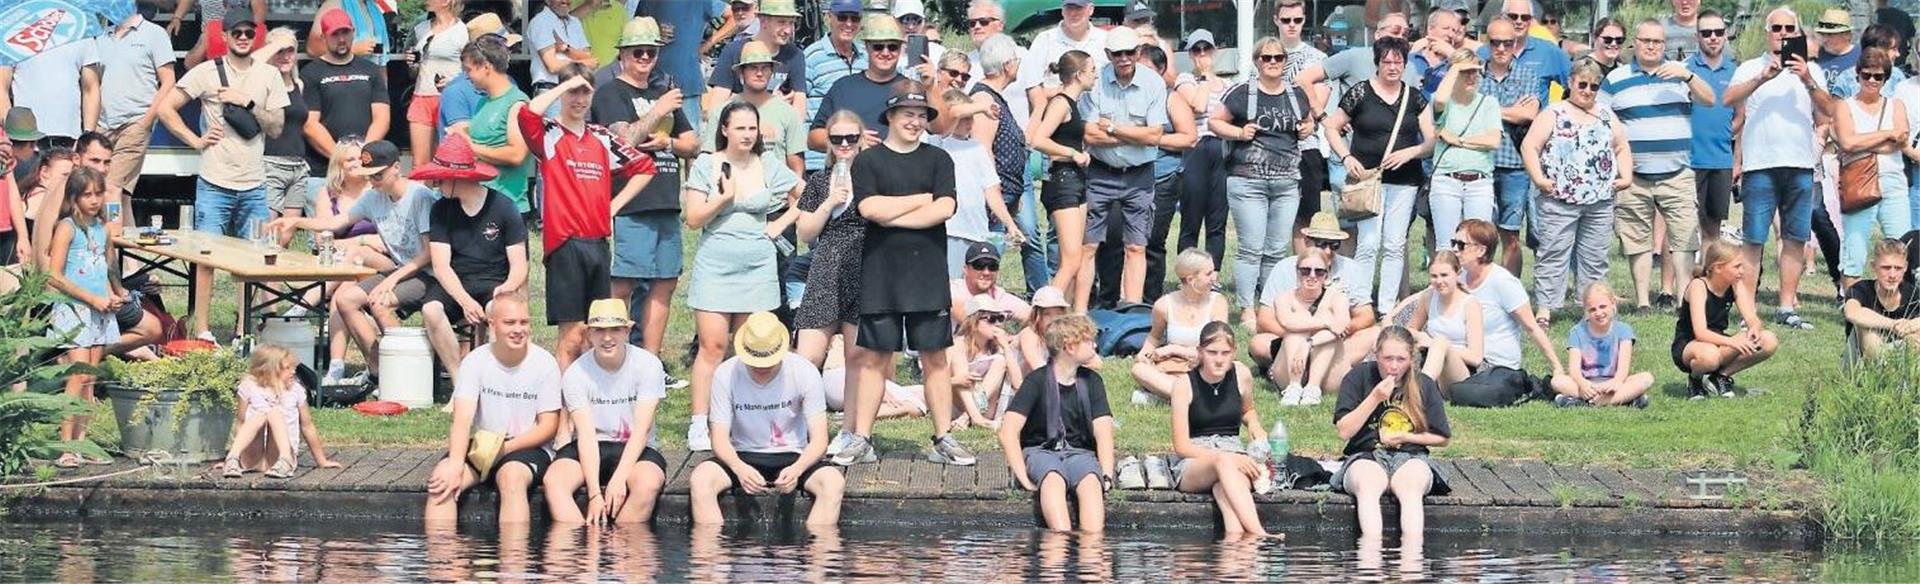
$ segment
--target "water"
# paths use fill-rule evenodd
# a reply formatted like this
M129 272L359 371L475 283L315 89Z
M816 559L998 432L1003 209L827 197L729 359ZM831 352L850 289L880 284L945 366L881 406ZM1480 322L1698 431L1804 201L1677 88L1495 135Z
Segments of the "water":
M424 579L502 581L571 580L796 582L857 580L986 582L1046 580L1167 581L1752 581L1920 581L1920 558L1911 550L1851 550L1729 538L1661 538L1642 536L1539 537L1430 533L1424 550L1403 550L1391 535L1384 547L1360 547L1341 534L1300 533L1285 541L1221 541L1199 531L1119 530L1098 538L1008 528L916 530L861 526L826 532L692 529L681 525L594 530L542 527L503 532L489 526L426 533L416 523L335 523L318 520L301 523L86 520L0 523L0 582L79 581L177 582L214 580L375 582Z

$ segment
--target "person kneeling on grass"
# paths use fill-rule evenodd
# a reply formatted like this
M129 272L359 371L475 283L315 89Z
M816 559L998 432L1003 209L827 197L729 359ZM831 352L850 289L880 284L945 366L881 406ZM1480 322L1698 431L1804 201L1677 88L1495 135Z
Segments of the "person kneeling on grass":
M240 478L245 472L258 471L265 467L270 450L277 457L271 467L265 469L266 477L278 479L290 478L297 465L298 453L303 435L313 451L316 464L323 469L341 467L327 456L305 398L306 393L294 376L299 362L286 348L276 345L262 345L254 348L250 356L249 370L236 389L238 397L239 424L222 468L224 478Z
M457 519L459 496L472 487L491 482L499 491L499 521L501 525L526 523L530 520L529 493L551 462L551 454L546 448L558 430L561 405L561 371L551 354L530 342L530 316L527 299L519 294L494 297L486 308L492 342L472 350L460 363L451 403L453 410L447 457L438 463L429 478L425 516L429 524L449 524Z
M1255 404L1253 375L1247 366L1235 362L1234 330L1226 322L1218 321L1205 325L1200 333L1198 366L1175 381L1172 398L1173 451L1181 458L1174 469L1177 489L1188 493L1211 493L1221 514L1225 533L1270 536L1260 522L1253 497L1254 483L1267 473L1261 463L1270 454ZM1250 448L1241 442L1239 433L1243 423L1254 440Z
M1689 399L1703 399L1711 395L1735 397L1733 375L1768 359L1777 349L1779 339L1770 331L1765 331L1755 308L1754 291L1745 275L1749 267L1746 257L1731 244L1717 241L1705 246L1695 277L1685 288L1671 348L1673 362L1689 376ZM1737 335L1728 335L1731 311L1736 305L1746 324L1745 330Z
M1904 343L1910 347L1920 347L1920 287L1903 279L1908 273L1907 246L1897 239L1885 239L1875 246L1872 255L1874 278L1857 282L1849 289L1843 311L1846 318L1849 362L1876 358L1889 347Z
M1084 315L1067 315L1053 320L1046 329L1047 345L1052 352L1051 362L1027 376L1004 413L998 435L1010 472L1022 489L1037 493L1040 510L1048 530L1071 531L1072 523L1068 501L1069 490L1077 500L1080 530L1097 533L1104 530L1104 495L1114 485L1114 424L1104 384L1098 372L1086 365L1095 358L1095 327Z
M627 342L633 326L625 300L612 298L594 300L584 318L586 351L566 369L562 381L562 399L575 429L575 441L559 450L543 484L550 517L561 524L650 521L665 478L665 457L658 451L654 420L659 403L666 398L665 371L658 357ZM572 495L584 485L589 497L584 517ZM591 480L585 469L597 470Z
M1633 348L1638 343L1633 329L1628 323L1616 320L1617 306L1614 293L1604 281L1597 281L1588 285L1582 296L1586 317L1574 325L1568 332L1568 363L1578 365L1570 368L1570 375L1553 377L1551 384L1555 392L1554 405L1559 407L1625 405L1643 408L1648 404L1646 393L1655 381L1651 372L1632 372Z
M1443 477L1428 461L1429 448L1448 446L1451 434L1442 396L1435 382L1412 366L1416 342L1410 330L1398 325L1382 329L1374 349L1375 363L1354 368L1343 380L1333 417L1339 435L1346 440L1343 463L1332 479L1332 485L1354 496L1363 539L1380 536L1382 525L1380 498L1390 490L1400 503L1400 522L1403 538L1419 538L1424 529L1423 497L1428 494L1442 495L1450 491Z
M806 524L818 526L837 524L846 479L838 468L823 463L829 438L822 377L807 359L789 351L789 331L772 313L763 311L750 314L734 336L734 356L716 367L711 383L709 419L713 457L694 469L689 485L694 524L711 524L723 521L718 497L730 488L747 495L789 494L802 489L814 499Z

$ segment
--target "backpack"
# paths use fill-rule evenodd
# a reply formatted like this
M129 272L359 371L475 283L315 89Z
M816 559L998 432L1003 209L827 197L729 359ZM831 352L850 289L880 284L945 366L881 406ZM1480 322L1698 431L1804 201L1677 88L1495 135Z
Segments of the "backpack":
M1451 404L1457 406L1493 408L1515 406L1544 394L1544 383L1535 379L1522 370L1497 366L1487 366L1450 387Z
M1144 344L1151 329L1152 319L1152 305L1135 303L1115 307L1114 309L1090 311L1088 315L1098 329L1096 337L1096 348L1101 356L1130 356L1138 353Z

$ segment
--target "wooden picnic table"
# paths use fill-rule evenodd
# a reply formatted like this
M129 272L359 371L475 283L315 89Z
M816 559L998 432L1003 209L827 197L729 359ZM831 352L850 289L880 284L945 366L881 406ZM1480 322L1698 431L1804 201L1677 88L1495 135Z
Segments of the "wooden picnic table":
M348 264L322 266L315 255L295 250L279 249L273 266L265 262L266 249L246 239L191 230L167 230L174 242L163 245L143 245L135 238L124 235L113 239L123 256L141 266L131 276L157 271L183 278L189 290L189 311L203 308L194 304L197 288L193 274L195 268L204 268L227 273L242 284L241 322L244 329L252 333L256 313L264 317L274 307L284 304L303 308L316 324L315 365L323 372L328 365L327 336L329 296L325 286L330 283L355 281L378 274L372 268ZM320 297L317 303L306 303L304 295L318 289Z

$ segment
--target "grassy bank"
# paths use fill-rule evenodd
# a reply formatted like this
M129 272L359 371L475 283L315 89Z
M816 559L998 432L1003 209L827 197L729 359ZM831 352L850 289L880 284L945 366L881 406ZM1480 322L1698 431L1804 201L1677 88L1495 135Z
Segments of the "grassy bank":
M1920 358L1908 350L1854 369L1839 387L1814 393L1808 401L1804 438L1808 467L1825 482L1827 492L1821 501L1821 517L1829 532L1839 538L1884 541L1920 541L1920 483Z

